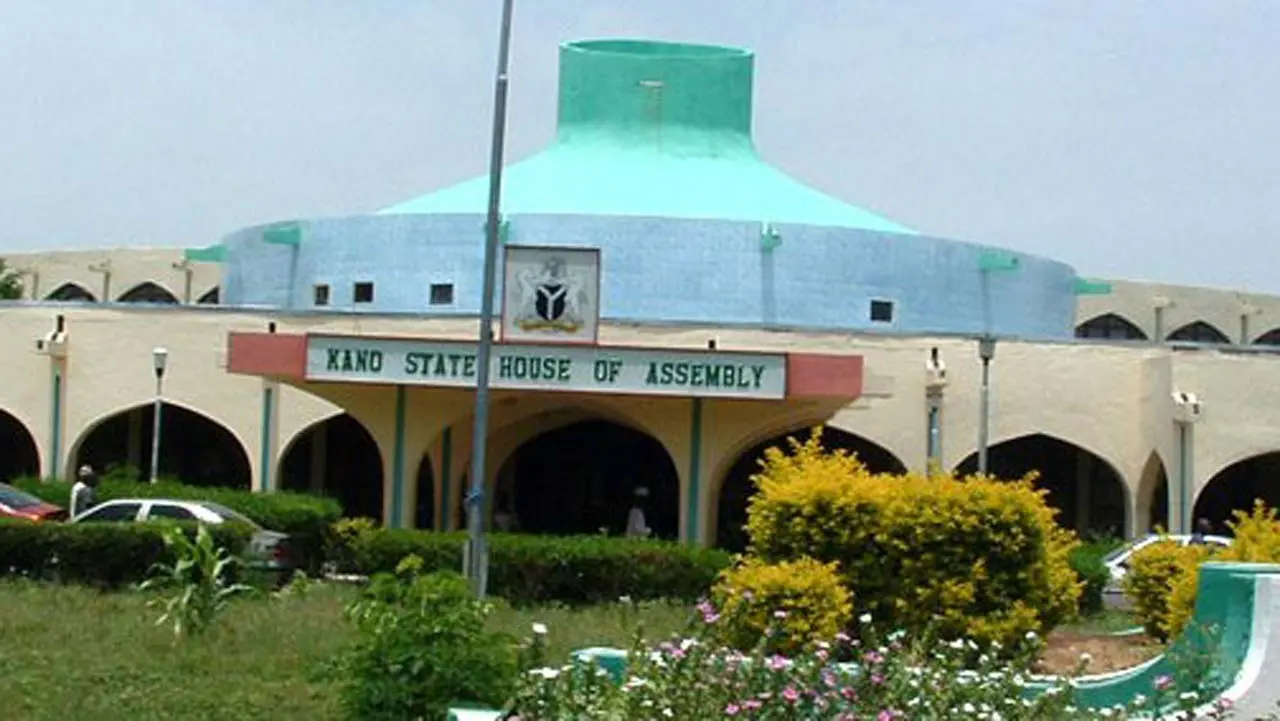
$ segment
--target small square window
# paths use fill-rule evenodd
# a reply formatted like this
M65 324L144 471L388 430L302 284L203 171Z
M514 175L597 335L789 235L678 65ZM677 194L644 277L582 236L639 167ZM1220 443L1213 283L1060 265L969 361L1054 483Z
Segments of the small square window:
M429 301L431 305L452 305L454 302L454 286L449 282L444 284L430 284L430 292Z
M353 297L355 303L371 303L374 299L374 283L366 281L364 282L357 282L354 284Z
M894 309L894 305L892 301L884 300L872 300L870 303L870 320L874 322L889 323L893 322Z
M314 305L319 306L328 306L330 299L330 289L328 284L317 284L313 287L314 297Z

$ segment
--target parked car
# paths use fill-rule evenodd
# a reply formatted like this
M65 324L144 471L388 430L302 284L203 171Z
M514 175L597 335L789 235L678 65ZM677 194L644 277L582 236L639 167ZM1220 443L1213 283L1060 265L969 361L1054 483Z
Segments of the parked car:
M35 496L4 483L0 483L0 518L22 519L32 521L56 521L65 520L68 514L64 508L46 502Z
M286 575L296 568L290 552L288 534L264 529L257 523L235 510L215 502L165 499L114 499L95 506L74 519L72 523L137 522L164 520L197 522L215 525L226 523L238 523L251 529L252 534L246 550L250 567L277 572Z
M1114 550L1103 558L1103 562L1107 567L1110 574L1110 580L1104 593L1123 596L1123 582L1133 555L1152 544L1165 539L1175 541L1184 546L1190 543L1192 535L1163 535L1153 534L1142 538L1133 540ZM1223 536L1207 535L1203 537L1206 544L1222 547L1230 546L1233 539Z

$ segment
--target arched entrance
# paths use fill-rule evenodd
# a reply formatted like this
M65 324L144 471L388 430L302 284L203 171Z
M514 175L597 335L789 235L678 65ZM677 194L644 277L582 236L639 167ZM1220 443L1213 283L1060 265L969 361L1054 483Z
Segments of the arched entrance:
M648 488L648 495L640 501L648 524L656 538L673 539L678 537L679 505L679 475L665 447L656 439L640 431L608 421L592 420L578 422L541 433L520 446L500 467L492 507L495 519L507 514L513 530L530 533L563 534L595 534L604 529L612 535L623 534L637 487Z
M414 528L431 530L435 527L435 494L434 471L430 455L424 454L419 464L416 479L416 502L414 510Z
M239 439L222 424L200 413L182 406L166 402L162 405L159 463L159 475L174 477L190 485L250 488L252 475L249 457ZM116 413L100 421L83 434L75 447L73 468L85 464L91 465L100 472L113 468L136 469L140 478L149 478L151 470L151 453L154 422L154 405L147 403Z
M11 413L0 409L0 481L6 481L23 476L34 476L40 474L39 454L36 440L24 423Z
M220 286L214 286L203 294L197 299L197 304L209 304L216 305L220 303Z
M1141 525L1136 529L1139 534L1153 532L1159 529L1168 530L1170 526L1169 511L1169 485L1167 471L1161 459L1156 453L1151 453L1144 467L1135 504L1146 509L1145 528ZM1142 524L1144 519L1139 514L1138 523Z
M719 492L716 514L716 546L734 552L744 551L748 540L744 529L747 519L747 504L755 489L751 479L760 469L759 463L767 449L774 447L788 448L788 439L806 440L809 432L806 427L778 435L756 445L740 455L723 479ZM854 455L871 471L877 473L906 473L906 466L893 453L869 440L839 429L824 427L822 435L823 447L829 450L844 450Z
M146 281L135 286L124 293L118 298L118 302L125 303L177 304L181 301L172 293L158 284L151 281Z
M1217 533L1227 533L1226 523L1233 519L1233 511L1250 511L1257 499L1272 507L1280 507L1280 451L1274 451L1245 459L1229 466L1216 474L1201 490L1194 505L1193 523L1202 518L1207 519Z
M383 466L379 448L373 437L360 422L348 414L343 413L315 423L295 436L280 460L278 479L283 490L322 494L337 499L348 517L366 517L382 520L383 498Z
M97 302L93 294L78 284L72 282L68 282L59 286L45 297L45 300L51 301L74 302Z
M1087 450L1073 444L1045 434L1033 434L1004 441L989 447L989 473L997 478L1017 479L1033 471L1040 473L1035 485L1047 491L1047 503L1058 510L1058 523L1082 535L1125 536L1127 517L1126 488L1119 473L1106 461ZM967 458L957 469L959 474L968 475L977 472L977 453Z

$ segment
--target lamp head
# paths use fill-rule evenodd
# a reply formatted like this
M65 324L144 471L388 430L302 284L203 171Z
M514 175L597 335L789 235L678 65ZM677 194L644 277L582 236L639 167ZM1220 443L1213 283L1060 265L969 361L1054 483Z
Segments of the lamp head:
M995 337L987 335L979 338L978 347L980 358L984 361L990 361L994 358L996 347L996 341Z
M168 350L162 347L157 347L152 350L153 362L153 368L157 375L161 375L165 370L167 364Z

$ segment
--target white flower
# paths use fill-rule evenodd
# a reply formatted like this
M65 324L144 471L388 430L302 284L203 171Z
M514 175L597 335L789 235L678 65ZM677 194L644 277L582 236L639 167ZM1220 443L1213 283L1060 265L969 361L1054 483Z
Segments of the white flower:
M548 633L548 629L546 625L536 622L532 624L532 632L537 635L545 635Z
M863 624L868 624L872 621L872 617L870 613L863 613L859 618L859 622Z

